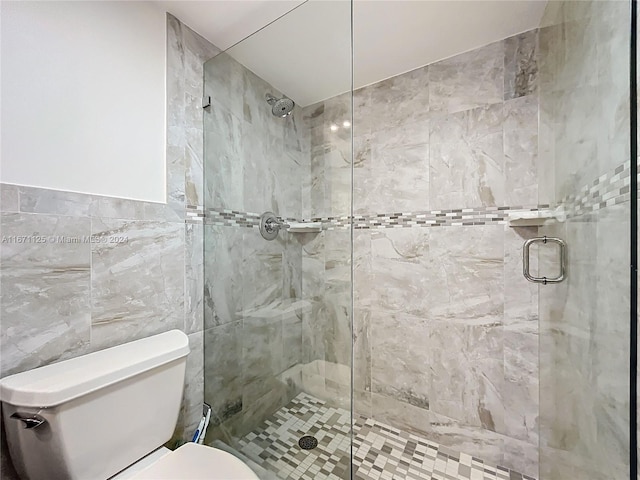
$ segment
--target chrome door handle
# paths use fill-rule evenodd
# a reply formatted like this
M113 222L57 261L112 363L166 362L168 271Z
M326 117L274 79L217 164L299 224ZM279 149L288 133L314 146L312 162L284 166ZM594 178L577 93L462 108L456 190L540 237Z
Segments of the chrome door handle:
M536 237L525 241L523 248L523 275L528 281L536 283L541 283L545 285L549 283L560 283L565 279L566 263L566 244L562 239L553 237L545 237ZM558 244L560 248L560 275L554 278L540 277L533 277L530 273L529 260L530 246L537 242L541 242L545 244L549 242Z
M36 428L46 423L46 419L37 414L33 414L16 412L11 415L10 418L22 421L25 429L31 429Z

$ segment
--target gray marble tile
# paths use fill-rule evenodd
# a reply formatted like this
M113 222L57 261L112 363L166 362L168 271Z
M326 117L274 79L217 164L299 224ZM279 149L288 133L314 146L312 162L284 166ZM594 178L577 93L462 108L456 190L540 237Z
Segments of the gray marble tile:
M321 323L325 325L324 338L324 358L329 362L346 365L351 365L351 315L352 311L351 296L351 265L350 231L346 229L339 230L324 231L325 261L324 277L325 281L325 290L324 295L320 300L320 307L318 313L323 319Z
M284 247L282 257L283 279L283 299L289 299L294 300L303 298L303 273L302 269L303 257L303 251L298 240L298 234L287 233L283 232Z
M184 224L92 219L91 234L102 241L91 245L92 274L91 284L92 350L104 348L175 328L183 328L185 315L184 308L184 268L185 263L184 238ZM127 238L124 243L108 243L111 236Z
M428 312L430 320L445 320L449 322L471 325L493 325L502 324L504 309L504 234L502 225L489 225L485 226L468 226L449 228L429 229L429 266L423 274L429 294Z
M629 145L629 85L625 82L620 82L619 77L625 77L624 70L616 70L615 80L603 81L597 88L598 93L599 113L600 120L597 141L598 161L600 172L612 170L630 158ZM623 47L617 47L619 51L627 50Z
M311 177L309 181L308 191L309 197L309 217L324 217L331 216L330 202L330 198L325 196L325 187L326 183L325 174L325 159L323 151L318 152L312 151L310 154L310 161Z
M243 272L242 279L242 304L245 317L248 312L270 307L281 302L283 298L284 275L283 262L283 256L285 245L284 236L278 236L274 241L267 241L260 235L259 229L243 229L242 240L243 249L241 271Z
M384 395L371 393L373 417L377 420L381 421L411 433L420 434L424 434L431 431L431 414L427 409L420 408Z
M341 149L337 148L325 153L324 158L324 213L328 215L337 217L349 215L351 210L351 154L350 147L343 146Z
M171 222L175 224L180 223L184 223L185 213L184 208L184 204L180 205L168 203L161 203L143 202L143 212L144 220L152 222Z
M246 385L243 390L243 402L242 425L239 431L243 434L250 432L260 425L266 418L285 405L295 396L295 391L290 389L289 385L271 376L267 376L256 380Z
M373 188L372 183L374 179L372 170L373 170L372 150L373 144L371 135L367 134L354 137L354 158L353 181L353 206L355 214L367 214L373 211L368 202L369 202Z
M433 411L468 425L496 432L504 431L504 403L502 398L504 382L504 360L503 356L504 338L502 327L493 325L477 326L458 325L445 322L439 322L431 326L427 343L430 352L431 388L430 407Z
M357 308L366 308L372 306L372 294L375 288L373 281L372 266L372 231L368 230L354 230L353 235L353 286L354 306Z
M629 203L609 207L599 212L597 230L596 289L599 293L597 300L595 325L591 327L591 344L593 359L592 373L595 385L592 393L595 397L595 415L597 422L597 428L599 449L593 448L592 457L601 459L602 463L615 465L617 470L623 472L620 468L628 464L629 459L628 452L629 447L628 428L630 415L628 398L630 393L628 374L629 343L630 329L628 319L630 315L629 281L627 277L629 256L630 222L631 211Z
M204 205L204 131L200 128L191 128L186 130L186 143L184 152L185 158L185 201L187 205Z
M238 228L204 225L204 324L206 328L237 321L242 318L243 302L243 272L242 268L243 248L243 229Z
M241 322L233 322L211 328L204 331L204 399L212 408L211 426L215 428L236 415L243 410L242 395L243 390L242 367L242 351L243 339Z
M538 227L521 227L513 228L505 225L504 232L504 325L513 330L534 334L538 334L538 304L539 300L538 285L527 281L522 272L522 249L525 241L539 235ZM531 247L530 264L531 271L538 276L538 250L535 244Z
M389 78L358 90L355 94L357 97L354 112L354 125L358 130L359 135L389 128L398 128L405 124L420 122L429 118L429 84L428 67L425 66L406 73Z
M612 470L610 465L603 465L581 455L571 451L542 447L540 453L540 478L570 478L574 477L592 480L610 480L611 478L623 478L629 474L621 469ZM618 475L614 477L611 475Z
M537 443L533 444L513 439L509 437L505 437L503 445L504 455L502 465L534 478L548 478L546 477L539 477L539 448Z
M569 194L577 192L581 187L591 182L601 174L598 163L598 140L600 128L600 111L597 87L590 85L576 86L552 99L557 102L555 111L553 137L555 141L554 150L555 159L571 158L571 161L554 161L555 170L556 198L560 199Z
M173 442L181 442L191 441L193 434L197 428L203 413L204 391L204 333L201 331L189 335L189 343L190 353L187 359L184 387L184 394L180 412L173 438Z
M430 208L435 209L446 209L466 207L503 205L505 200L503 135L502 129L504 116L502 103L449 115L431 118L431 127L429 160L430 164Z
M600 39L598 33L598 25L601 20L598 16L595 6L598 2L592 1L584 2L564 2L563 9L563 16L562 35L564 39L564 51L557 78L557 86L563 89L568 89L590 85L595 85L598 81L598 69L593 67L598 64L598 46Z
M538 177L537 181L538 185L538 202L551 205L557 204L562 198L556 198L555 165L555 125L554 125L557 107L556 94L552 94L546 95L541 93L539 97L538 132L538 160L537 165Z
M434 412L430 412L430 423L429 439L461 452L473 452L473 455L495 465L506 465L504 454L504 444L510 440L503 436L486 429L468 425L440 414Z
M26 213L53 214L57 215L78 216L89 216L92 200L91 195L85 194L31 187L19 186L20 204L20 211Z
M351 306L350 291L348 289L342 292L327 292L322 302L322 306L317 315L326 317L320 323L325 325L324 336L325 361L345 365L351 365L352 359Z
M432 303L431 296L432 283L431 278L432 272L429 265L430 231L426 229L387 229L379 231L372 232L371 239L372 263L371 269L374 288L372 292L372 306L381 311L408 314L418 316L426 316Z
M321 298L325 290L325 249L324 238L325 232L315 233L299 234L294 238L301 244L302 256L302 288L303 298L311 300Z
M486 46L430 65L428 69L429 77L429 107L432 112L454 113L490 104L502 102L504 94L504 42L497 42Z
M184 330L189 333L203 331L204 325L204 225L185 224L185 297L184 301L185 305L185 321Z
M353 411L355 415L362 415L372 417L372 398L373 394L369 391L354 390L353 395Z
M320 298L311 301L311 312L302 314L302 341L303 363L310 363L316 360L324 360L326 347L328 340L327 332L329 327L328 316L324 313L325 307L324 301ZM324 381L322 387L324 390Z
M304 179L309 175L309 168L305 154L296 151L284 145L284 149L283 154L276 165L276 182L274 195L276 199L275 210L285 217L302 218L302 199Z
M613 1L593 2L594 15L598 20L595 27L597 32L598 78L598 95L601 111L600 116L601 120L598 141L598 152L600 168L602 172L612 169L629 158L629 80L629 60L630 28L619 28L622 23L629 22L629 11L623 4Z
M372 392L377 393L426 410L429 409L431 393L431 373L433 369L431 355L434 348L429 342L431 330L429 321L424 318L401 314L391 314L372 311L371 316L371 384ZM397 334L402 331L402 335Z
M286 214L281 211L275 195L277 179L277 170L273 168L275 163L283 156L283 146L281 140L275 138L260 124L255 125L243 122L241 126L241 139L252 139L243 142L242 157L236 160L242 163L244 192L243 204L245 210L254 212L273 211L279 215ZM273 118L264 121L274 121L277 119Z
M353 351L353 381L354 389L363 392L371 392L372 349L371 326L371 313L368 309L360 308L354 308Z
M203 186L203 119L201 101L203 89L204 63L221 51L216 47L168 13L167 18L167 88L168 110L167 183L168 204L177 212L181 214L185 204L200 205L204 203Z
M343 294L350 291L351 273L351 233L349 229L337 229L324 231L324 244L325 250L324 254L325 262L325 287L326 291L338 294Z
M244 119L244 104L243 99L244 91L243 84L244 67L228 54L223 52L216 55L204 64L205 77L205 95L210 96L217 106L222 108L238 119Z
M295 365L302 363L303 354L302 349L302 313L296 314L295 311L287 314L283 315L282 322L282 360L281 369L285 370Z
M2 290L2 327L0 331L0 338L2 345L2 376L16 373L77 355L86 347L90 338L91 315L90 310L90 293L91 243L81 241L91 233L90 220L86 218L75 218L62 216L4 213L0 216L2 233L6 239L0 247L1 265L0 279ZM15 236L44 236L44 243L15 243L11 240ZM68 242L53 237L65 237Z
M338 408L349 409L351 405L352 401L351 385L348 377L346 382L341 382L335 381L329 378L325 378L325 389L328 403ZM343 367L349 368L345 365L339 365Z
M244 210L243 165L242 159L244 155L242 137L242 122L222 108L213 108L205 109L204 118L205 137L204 142L205 153L204 160L204 187L205 207L210 208L224 208L236 210Z
M99 196L93 196L89 212L92 217L103 218L112 218L138 220L144 220L144 206L145 202L111 197Z
M242 351L243 381L244 385L269 377L274 377L283 371L283 328L282 315L266 318L250 317L243 319L242 334Z
M429 124L427 119L418 123L404 124L396 129L381 130L371 137L371 159L370 178L365 181L362 196L359 202L362 213L397 212L409 212L429 210Z
M504 125L503 129L504 141L504 163L505 201L507 205L535 205L539 203L538 194L538 107L537 97L532 95L521 97L506 101L504 105Z
M537 49L538 35L538 30L533 30L508 38L504 42L505 46L504 69L504 99L507 100L533 94L537 91L537 82L538 70L537 59L538 53Z
M0 183L0 212L19 212L19 187L16 185L8 184L4 183Z
M166 160L167 194L168 203L177 211L185 205L185 113L184 90L186 78L182 75L185 71L185 55L184 36L190 30L169 13L167 19L167 86L166 90L167 100L167 137Z
M184 139L180 140L181 145L177 146L168 145L166 154L167 178L166 176L167 184L167 206L178 216L184 216L184 210L186 205L185 188L185 152ZM184 136L184 129L181 129L181 135ZM168 135L169 140L172 136Z
M351 97L347 93L324 101L321 106L305 109L308 124L312 121L310 134L311 162L312 177L311 182L311 203L317 202L318 207L314 207L311 214L325 216L349 216L351 204L351 165L352 161L351 126L345 127L344 121L352 122L351 113Z
M505 424L503 432L510 437L534 444L538 443L539 409L538 403L539 393L539 363L538 286L527 281L522 274L522 246L525 240L539 235L536 227L518 228L505 227L505 247L504 282L505 294L504 317L504 364L505 380L503 397L505 409ZM537 272L537 256L534 251L531 257L531 267L533 272Z
M503 433L513 440L520 440L532 445L538 445L539 434L538 429L540 419L538 401L539 395L538 338L537 334L515 331L511 328L505 326L504 333L504 374L505 378L501 393L504 405L504 427L498 431ZM528 468L518 470L528 472Z

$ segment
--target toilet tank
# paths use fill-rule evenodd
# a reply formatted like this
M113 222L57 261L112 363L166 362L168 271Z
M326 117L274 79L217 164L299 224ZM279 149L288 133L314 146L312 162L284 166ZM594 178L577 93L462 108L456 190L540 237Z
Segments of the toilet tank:
M188 337L182 332L174 330L165 333L3 378L0 382L0 397L7 441L13 463L22 479L36 480L67 479L97 480L109 478L160 446L170 439L176 424L182 397L187 356L189 352Z

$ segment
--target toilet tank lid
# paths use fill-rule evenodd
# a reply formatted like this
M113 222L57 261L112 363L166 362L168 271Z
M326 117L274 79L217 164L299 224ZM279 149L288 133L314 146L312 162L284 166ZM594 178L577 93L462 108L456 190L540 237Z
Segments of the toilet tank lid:
M43 408L52 407L97 390L183 357L189 355L188 337L178 329L164 333L31 370L6 377L0 380L0 400L16 406Z

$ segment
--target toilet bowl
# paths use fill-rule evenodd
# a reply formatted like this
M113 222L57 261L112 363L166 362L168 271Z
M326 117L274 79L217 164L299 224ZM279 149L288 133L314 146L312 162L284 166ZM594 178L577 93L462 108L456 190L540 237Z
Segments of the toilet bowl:
M215 479L224 480L258 480L259 478L251 469L240 460L229 453L215 448L192 443L186 443L174 451L168 451L158 459L140 469L136 469L129 474L128 469L109 480L174 480L178 479L201 480Z
M187 356L189 352L187 335L177 330L169 332L0 379L0 398L10 457L22 480L64 479L85 480L160 480L165 479L258 480L258 476L239 459L221 450L188 442L173 452L161 446L172 437L180 409Z

